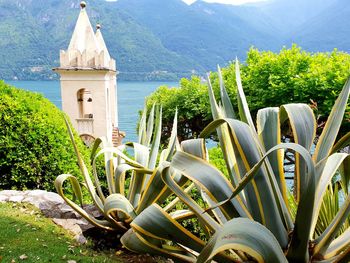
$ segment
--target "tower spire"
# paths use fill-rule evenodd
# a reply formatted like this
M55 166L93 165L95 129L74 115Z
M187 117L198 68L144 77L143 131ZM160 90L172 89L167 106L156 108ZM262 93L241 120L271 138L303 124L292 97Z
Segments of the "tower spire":
M98 24L96 26L96 33L95 35L98 46L101 52L102 50L103 52L104 61L110 61L111 58L104 40L101 30L101 26L102 25Z
M79 68L102 69L107 69L116 71L116 64L115 60L111 58L108 51L101 32L100 29L101 26L99 25L95 34L93 27L91 25L86 9L87 4L84 0L80 4L81 9L67 50L60 52L60 68Z
M86 2L83 1L80 3L81 9L71 40L69 45L68 50L77 50L83 53L84 51L89 52L95 52L98 48L97 40L96 40L93 28L92 27L88 16L86 10Z

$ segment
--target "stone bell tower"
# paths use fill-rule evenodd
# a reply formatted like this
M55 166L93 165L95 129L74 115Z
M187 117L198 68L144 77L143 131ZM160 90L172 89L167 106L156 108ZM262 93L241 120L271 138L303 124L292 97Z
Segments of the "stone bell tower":
M81 9L68 49L60 51L60 66L53 70L60 74L62 105L63 111L69 116L74 127L87 144L98 137L105 136L111 141L113 132L118 126L118 120L116 96L117 95L116 72L116 62L110 56L103 38L99 24L95 34L86 11L86 4L84 1L80 3Z

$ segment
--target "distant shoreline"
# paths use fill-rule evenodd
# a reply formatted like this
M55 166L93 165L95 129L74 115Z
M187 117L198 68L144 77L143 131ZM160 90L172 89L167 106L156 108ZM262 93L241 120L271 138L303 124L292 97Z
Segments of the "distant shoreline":
M124 73L119 73L117 77L118 81L135 81L139 82L152 81L170 81L170 82L174 81L178 81L182 78L190 78L194 75L202 75L198 73L170 73L172 72L154 73L150 72L148 73L126 72ZM0 79L7 81L59 81L59 77L55 74L48 74L42 73L44 74L36 74L25 76L17 77L19 76L8 76L0 77Z

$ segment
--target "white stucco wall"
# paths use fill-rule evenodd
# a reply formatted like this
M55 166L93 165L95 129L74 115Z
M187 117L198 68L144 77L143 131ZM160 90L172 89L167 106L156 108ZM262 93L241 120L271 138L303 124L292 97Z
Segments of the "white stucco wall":
M75 129L78 130L78 124L76 120L79 118L79 107L77 94L80 89L87 89L91 91L92 99L92 110L94 123L93 126L94 134L91 134L95 137L110 136L111 129L113 124L117 127L118 123L116 121L117 112L116 93L115 89L116 85L116 72L107 70L91 69L92 70L84 69L71 70L63 69L55 69L61 76L61 84L62 110L68 114ZM107 92L107 87L109 90L110 97L108 103ZM108 110L108 104L111 106Z

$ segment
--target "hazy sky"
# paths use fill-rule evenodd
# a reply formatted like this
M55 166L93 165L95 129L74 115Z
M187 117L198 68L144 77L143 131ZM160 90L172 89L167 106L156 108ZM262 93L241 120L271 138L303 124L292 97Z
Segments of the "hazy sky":
M256 2L265 1L263 0L205 0L203 1L209 2L213 2L227 4L231 4L238 5L246 3ZM188 4L190 4L196 1L197 0L182 0Z
M256 2L266 1L268 0L204 0L204 1L212 3L220 3L227 4L240 5L240 4ZM188 4L191 4L197 0L181 0L184 2ZM111 2L115 2L118 0L104 0L106 1Z
M205 2L216 3L231 4L236 5L240 5L240 4L256 2L266 1L268 0L204 0ZM184 2L188 4L191 4L197 0L181 0ZM111 2L115 2L118 0L106 0L104 1Z

